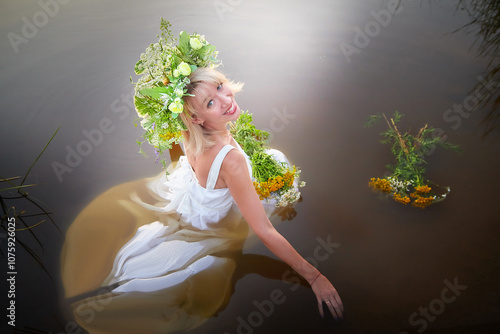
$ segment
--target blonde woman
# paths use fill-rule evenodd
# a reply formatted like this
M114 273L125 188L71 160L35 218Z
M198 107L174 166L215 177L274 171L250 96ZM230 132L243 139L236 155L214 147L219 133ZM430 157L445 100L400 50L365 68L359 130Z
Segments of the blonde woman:
M66 296L78 300L71 304L76 321L90 332L149 333L163 333L197 327L226 306L233 287L232 277L236 270L236 261L226 254L232 251L240 254L250 228L271 251L306 280L315 294L320 315L323 316L323 302L336 320L343 317L343 305L338 293L328 279L302 257L274 227L268 217L269 203L260 200L252 181L252 165L249 158L231 135L227 125L239 118L241 111L233 95L243 86L230 81L221 73L210 67L203 66L215 51L202 36L182 34L179 48L170 43L166 32L160 39L167 38L161 47L152 46L135 68L144 71L145 66L150 66L142 84L153 84L152 89L140 91L164 99L157 109L149 108L150 114L138 114L145 119L143 125L153 140L162 140L157 131L182 128L185 155L157 176L116 186L101 195L86 207L75 220L68 231L62 254L62 273ZM110 292L82 300L81 294L100 287ZM278 161L289 162L282 152L270 149L269 153ZM166 122L162 118L151 119L166 112L177 114ZM197 59L197 64L187 64L183 59ZM140 103L141 109L150 102L145 97ZM168 25L162 19L162 29L168 32ZM158 73L158 78L149 73ZM168 71L168 81L164 76Z
M190 83L187 88L189 96L185 97L185 113L180 115L188 130L183 133L184 137L185 157L179 162L179 166L167 177L163 176L151 182L149 188L155 190L155 197L162 197L169 203L149 208L167 213L181 213L183 224L188 224L190 228L217 233L220 229L220 221L236 206L244 219L266 246L275 254L308 281L317 297L319 312L323 316L322 302L326 303L334 318L342 317L343 307L339 295L328 279L302 257L297 252L283 236L279 234L271 223L260 199L255 190L251 176L252 167L248 158L237 142L233 138L228 129L229 123L236 120L240 114L240 109L234 97L235 92L240 89L241 85L228 81L223 74L211 68L199 68L190 75ZM164 269L143 268L141 261L136 261L137 267L130 263L136 254L131 249L142 246L145 242L151 243L150 239L145 240L145 226L141 236L131 240L127 246L118 255L113 272L106 282L109 284L130 279L132 280L121 287L119 291L127 291L127 286L132 291L139 291L140 282L135 282L133 273L140 272L144 278L147 271L167 273ZM196 256L200 258L210 253L204 250ZM156 255L140 253L144 259ZM228 233L226 226L223 233ZM146 281L145 285L152 284Z

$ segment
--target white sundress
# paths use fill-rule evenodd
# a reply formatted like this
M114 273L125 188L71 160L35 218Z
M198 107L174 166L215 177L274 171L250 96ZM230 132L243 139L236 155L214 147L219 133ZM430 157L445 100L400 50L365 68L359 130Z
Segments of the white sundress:
M154 210L166 215L176 213L180 215L179 223L172 226L170 220L168 225L160 221L141 226L134 237L120 250L115 259L113 269L103 285L110 285L114 283L130 280L113 291L124 292L137 291L148 292L162 289L182 281L188 276L211 265L216 259L209 254L222 250L227 242L235 242L232 238L240 232L241 219L232 219L221 222L231 210L237 209L228 188L214 189L222 163L227 153L235 147L226 144L219 152L213 162L208 175L206 187L200 185L186 156L181 156L175 170L169 175L162 173L147 185L152 195L161 200L155 205L140 202L139 198L133 199L149 209ZM251 163L247 160L250 173ZM189 237L184 233L187 227ZM211 237L206 238L208 230Z
M232 285L231 278L236 265L232 259L214 254L226 250L240 250L248 234L248 227L227 188L214 189L223 160L230 150L237 149L245 154L250 175L252 171L250 159L236 142L236 147L227 144L217 154L210 169L206 187L201 186L186 156L181 156L177 164L170 174L162 173L147 183L148 192L158 201L153 204L144 202L135 194L131 194L133 200L146 209L155 211L159 220L140 226L135 234L119 251L115 258L111 272L101 285L104 287L119 283L106 298L107 302L99 312L95 312L91 322L87 322L82 312L97 302L95 296L73 305L75 320L91 333L165 333L197 327L207 320L227 302L231 294ZM271 148L268 153L273 154L278 161L289 162L284 154ZM275 208L275 202L262 202L269 216Z

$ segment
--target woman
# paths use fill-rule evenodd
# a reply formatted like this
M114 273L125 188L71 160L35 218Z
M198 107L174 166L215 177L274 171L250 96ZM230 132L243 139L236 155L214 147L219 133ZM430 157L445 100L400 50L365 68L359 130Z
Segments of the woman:
M266 210L271 207L259 199L252 181L252 166L248 157L231 135L227 125L240 117L240 109L233 96L243 86L229 81L224 75L210 67L206 66L209 52L215 52L201 35L188 36L183 32L181 36L182 49L165 42L161 47L150 46L150 56L140 58L143 72L148 60L153 68L148 68L147 73L165 74L164 64L172 61L168 68L168 80L146 77L142 83L156 84L151 90L143 89L140 93L149 94L155 98L145 98L137 104L139 116L144 117L143 125L158 145L166 138L158 119L150 120L166 111L170 117L164 127L172 126L172 122L183 122L174 126L183 130L185 156L168 168L169 174L162 173L156 177L136 181L114 187L98 197L83 210L68 230L61 261L66 297L74 297L79 301L71 305L77 322L91 332L162 333L196 327L221 310L227 303L232 289L234 276L238 276L237 263L250 226L269 249L305 279L309 283L317 298L319 311L323 317L323 301L335 319L342 318L343 308L339 295L328 279L298 254L290 244L278 233L270 222ZM111 293L101 290L101 295L84 299L76 296L99 287L110 288ZM164 99L165 105L160 104L161 112L148 106L149 100L159 101L158 97ZM183 62L172 63L178 59L199 59L193 67ZM278 160L288 162L280 151L270 150L271 154ZM236 258L230 252L240 253ZM158 51L169 54L163 57ZM162 19L162 28L167 28Z
M181 161L181 165L167 177L162 176L151 182L149 188L163 187L162 191L157 191L154 196L166 198L169 203L155 206L144 205L154 210L161 207L164 212L176 212L182 214L184 223L201 230L217 230L220 220L228 214L233 201L248 224L269 249L309 282L317 298L319 311L322 317L324 301L335 319L342 318L343 307L339 295L328 279L297 253L284 237L279 234L271 223L261 201L255 190L251 176L251 165L248 158L228 130L228 124L238 118L241 111L234 98L235 91L240 90L242 86L228 81L222 73L210 68L199 68L190 75L190 83L187 87L189 95L185 97L185 112L180 115L188 130L183 133L185 140L185 150L187 161ZM124 263L116 264L121 260L115 260L115 268L105 283L110 284L134 278L133 274L124 274L126 270L136 273L147 269L124 269ZM174 184L179 175L183 175L180 183L195 183L193 188L175 188ZM137 238L137 248L140 243L145 243L144 237L147 226L142 226L142 238ZM132 258L135 254L131 252L127 253L122 251L117 258ZM128 245L129 249L135 247L133 238ZM223 204L211 202L212 197ZM126 284L120 291L125 291Z

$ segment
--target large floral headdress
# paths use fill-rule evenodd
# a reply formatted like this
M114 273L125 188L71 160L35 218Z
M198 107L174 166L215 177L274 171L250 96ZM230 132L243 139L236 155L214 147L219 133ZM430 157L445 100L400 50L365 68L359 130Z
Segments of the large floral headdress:
M159 39L157 43L152 44L141 54L140 59L135 66L135 73L141 76L135 84L135 91L134 102L138 116L143 119L139 122L145 131L143 136L145 140L154 146L157 157L161 156L164 151L170 149L174 143L178 143L182 141L181 131L187 131L186 127L179 116L184 110L184 96L192 96L187 93L186 86L190 83L189 76L198 67L215 67L220 64L215 47L207 42L204 36L195 33L190 35L183 31L179 34L178 45L170 29L171 25L166 19L161 18ZM143 141L138 140L138 144L142 145Z

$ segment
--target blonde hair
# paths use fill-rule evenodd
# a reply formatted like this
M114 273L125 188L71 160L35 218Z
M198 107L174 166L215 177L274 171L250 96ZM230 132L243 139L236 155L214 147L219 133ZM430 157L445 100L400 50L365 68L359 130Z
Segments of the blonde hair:
M188 96L184 98L184 112L179 115L187 128L187 131L182 131L185 141L185 149L195 156L210 148L215 144L213 137L219 131L210 130L203 127L202 125L193 123L192 120L193 116L199 116L193 105L193 98ZM225 75L211 68L198 68L189 76L190 84L186 86L188 95L189 94L195 95L196 90L198 85L203 82L217 86L222 83L229 87L233 94L235 94L241 90L244 84L230 81L225 77Z

